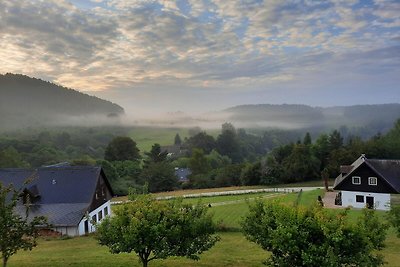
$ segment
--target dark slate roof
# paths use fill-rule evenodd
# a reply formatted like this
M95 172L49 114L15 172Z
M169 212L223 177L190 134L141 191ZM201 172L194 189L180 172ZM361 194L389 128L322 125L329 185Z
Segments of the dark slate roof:
M31 215L43 215L49 217L49 223L56 225L77 225L88 209L95 193L97 182L102 171L101 167L89 166L63 166L61 167L44 167L36 170L16 169L0 169L0 181L5 185L13 184L16 189L26 191L33 195L37 196L31 206ZM32 181L27 184L25 182L28 178ZM106 178L106 182L112 192Z
M43 216L47 217L49 223L54 226L77 226L81 220L84 216L88 208L88 203L77 203L69 204L59 203L57 204L35 204L29 206L29 218L32 218L36 216ZM20 214L24 214L26 210L25 206L19 205L17 208L17 212Z
M180 180L178 181L186 181L188 180L188 176L191 174L191 170L188 168L177 168L175 169L175 173L176 177Z
M100 174L101 167L83 166L77 167L46 167L35 170L13 169L0 169L0 181L4 184L13 184L15 188L20 189L36 185L38 191L40 196L40 200L37 204L71 203L90 203L94 194L98 178ZM24 184L25 180L30 177L33 177L33 181L28 184L29 185Z
M383 177L399 194L400 192L400 160L387 160L371 159L367 159L366 161L367 165L368 165Z
M358 168L364 163L368 166L383 178L396 192L400 193L400 160L373 159L368 159L363 155L357 159L350 167L346 166L346 173L341 173L336 179L334 185L334 189L338 185L344 180L348 177Z

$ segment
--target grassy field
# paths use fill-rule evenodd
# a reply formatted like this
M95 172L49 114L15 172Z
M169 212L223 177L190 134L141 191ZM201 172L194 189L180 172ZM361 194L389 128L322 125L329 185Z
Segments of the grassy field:
M254 186L236 186L216 188L194 189L189 189L172 191L166 192L154 193L153 195L156 197L165 197L172 196L177 197L185 195L194 194L206 193L213 192L220 192L240 190L256 189L273 188L277 188L300 187L319 187L323 188L324 186L321 180L311 181L295 183L285 184L280 184L268 186L260 186L262 185ZM122 201L127 200L127 196L121 196L113 199L115 201ZM332 186L334 181L335 180L330 180L328 185Z
M174 139L176 134L178 133L183 141L184 138L189 136L187 128L172 128L150 127L136 127L128 134L136 143L141 152L150 151L153 144L158 143L163 146L170 145L174 144Z
M250 195L209 197L202 200L204 204L212 203L210 210L214 215L214 220L227 229L233 231L217 233L222 239L213 248L203 254L198 262L180 258L174 258L152 261L149 266L159 267L186 266L264 266L260 263L270 254L253 243L248 242L239 231L241 219L248 213L248 202L252 202L256 197L262 197L263 201L270 201L274 200L291 205L297 198L298 193L282 194L265 193ZM38 247L31 251L20 251L10 259L9 266L13 267L26 266L38 267L65 266L141 266L135 254L124 254L114 255L109 253L106 247L99 246L93 236L62 240L58 239L40 239ZM382 251L389 266L400 266L400 239L395 236L394 229L390 228L386 242L386 248ZM313 205L319 195L323 196L324 190L316 190L308 192L304 192L298 205L305 206ZM350 215L353 221L361 214L361 210L351 210ZM380 216L384 220L385 213L379 211ZM196 199L188 199L184 201L199 201Z
M178 133L182 141L183 141L185 137L189 137L189 128L184 128L172 127L168 128L160 127L146 127L136 127L131 130L127 135L132 138L136 143L141 152L150 151L153 144L156 143L160 144L161 146L170 145L174 144L175 135ZM214 129L210 130L207 130L207 134L217 137L220 132L220 129Z

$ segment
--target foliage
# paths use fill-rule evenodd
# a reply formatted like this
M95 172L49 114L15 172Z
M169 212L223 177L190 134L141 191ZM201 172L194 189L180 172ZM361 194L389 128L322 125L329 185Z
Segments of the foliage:
M139 150L136 146L136 142L134 141L129 137L118 136L120 137L115 137L108 145L106 148L105 152L104 159L110 161L136 160L138 160L141 158L139 154Z
M174 140L174 144L177 145L181 145L182 141L180 136L178 132L175 136Z
M21 191L17 191L11 186L4 186L0 182L0 250L3 263L3 267L7 266L8 259L20 249L29 250L36 246L36 239L38 235L38 230L37 226L42 226L46 224L46 219L43 217L28 218L29 207L26 207L25 217L16 213L17 209L22 208L17 206L21 196Z
M193 175L203 174L207 173L210 169L211 167L209 162L205 156L203 150L201 149L194 149L191 157L189 160L189 167L191 170Z
M155 143L152 147L150 152L145 152L145 153L148 158L148 160L146 160L146 164L148 164L152 162L154 163L157 162L161 162L165 160L166 160L167 156L168 153L165 151L161 151L161 147L160 144Z
M207 133L203 131L196 134L185 140L184 146L190 151L193 151L194 148L201 149L206 153L210 153L212 150L216 148L216 142L213 136L207 134Z
M225 155L232 159L233 164L234 163L238 163L242 161L243 157L240 150L240 144L239 139L237 135L236 130L232 124L230 123L224 123L222 126L222 131L221 133L216 140L217 150L221 155Z
M11 146L0 151L0 168L19 168L17 167L25 168L29 167L29 163L25 162L22 157L21 154L13 147Z
M400 205L394 205L393 207L392 205L390 212L389 210L388 217L390 222L392 226L396 228L397 234L397 235L400 239Z
M150 192L170 191L174 189L178 186L178 178L176 177L174 168L171 163L163 161L165 162L156 162L148 164L142 171L140 175L141 180L148 183Z
M220 239L213 235L215 232L215 226L210 215L207 215L207 209L203 206L197 205L195 206L182 204L182 200L167 201L158 201L147 195L136 198L135 201L128 203L116 209L114 217L108 217L97 227L97 237L101 245L105 245L109 247L111 253L134 252L139 256L143 266L147 266L148 262L155 259L164 259L171 256L178 256L187 257L191 259L198 260L201 253L211 248Z
M305 210L299 209L276 203L264 203L258 201L250 207L250 212L242 223L243 231L249 240L258 244L264 249L270 251L273 255L265 262L269 266L379 266L383 264L383 256L376 254L376 250L381 250L385 239L387 226L380 222L373 210L366 211L360 221L356 224L349 223L346 219L347 209L338 215L317 207Z

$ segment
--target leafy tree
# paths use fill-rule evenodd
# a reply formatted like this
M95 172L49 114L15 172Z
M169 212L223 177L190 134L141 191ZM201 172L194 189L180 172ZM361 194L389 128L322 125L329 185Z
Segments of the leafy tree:
M340 133L339 131L335 130L329 135L328 141L329 143L329 148L331 151L337 149L341 148L343 145L343 138Z
M330 149L329 142L329 138L327 134L321 134L316 140L312 148L313 153L319 160L321 164L320 165L320 170L322 170L327 166L329 159Z
M215 232L215 226L211 217L204 206L187 204L183 204L181 199L170 201L158 201L147 195L136 197L135 201L122 205L115 210L113 217L106 217L97 229L97 238L100 244L108 246L111 253L133 252L137 254L143 266L146 267L151 260L158 259L164 259L171 256L178 256L187 257L191 259L198 260L201 253L211 248L219 239L217 236L212 236Z
M292 152L283 162L285 170L285 176L287 182L291 182L309 180L315 178L319 176L319 169L320 163L318 159L311 153L310 147L302 144L296 144L293 148Z
M210 153L212 150L216 148L216 143L214 137L209 135L205 132L200 132L193 136L192 136L186 140L185 145L189 151L191 151L195 148L201 149L206 153Z
M225 155L232 159L232 163L237 163L242 161L243 157L241 153L239 140L237 136L236 130L232 124L228 123L224 123L222 126L222 131L220 135L218 137L216 142L217 144L217 150L221 155Z
M3 267L6 267L9 258L21 249L30 250L37 245L36 240L38 233L38 226L42 226L46 224L46 219L43 217L36 217L28 219L28 206L24 217L16 213L16 210L20 208L17 205L21 196L21 192L16 190L11 186L4 186L0 182L0 249L3 265Z
M222 187L225 186L237 186L241 184L241 179L240 181L243 164L231 164L219 169L215 178L216 186Z
M311 136L309 132L307 132L304 138L303 143L305 145L311 145L312 143L312 141Z
M22 167L20 168L25 168L29 167L29 163L28 163L23 160L21 154L13 147L11 146L0 151L0 168L17 168Z
M267 177L267 168L265 162L266 161L259 161L253 164L249 163L245 164L247 165L242 169L240 180L241 179L242 186L243 185L253 185L268 184L268 185L272 184L276 182L276 179L272 177Z
M190 168L193 175L202 174L203 174L207 173L210 169L210 165L207 159L204 154L203 150L201 149L194 149L191 157L189 160L189 168Z
M119 136L121 137L116 137L110 142L106 148L105 152L105 156L104 159L108 161L113 161L134 160L138 160L140 159L139 150L136 145L136 142L134 141L129 137L125 137Z
M160 144L156 143L152 146L152 147L150 152L145 152L149 159L145 162L148 164L152 162L160 162L164 161L167 157L167 151L161 151L161 147Z
M397 232L397 235L400 239L400 205L395 205L391 207L391 209L388 214L389 220L392 226L396 228Z
M174 168L171 163L165 162L158 162L150 163L147 167L143 169L140 175L141 180L148 183L150 192L170 191L176 188L178 184L178 178L176 177Z
M181 145L182 141L180 135L177 133L175 136L174 140L174 144L177 145Z
M347 209L338 215L317 207L306 210L296 208L276 203L264 203L258 201L250 207L250 212L242 223L244 233L247 239L258 244L264 249L270 251L273 255L265 262L269 266L378 266L383 265L383 257L375 252L382 249L386 233L387 226L380 221L373 210L365 211L357 224L349 223L347 219Z
M210 164L211 168L215 169L220 168L221 168L230 164L231 164L231 160L229 157L220 155L215 149L211 151L209 155L206 155L207 160Z

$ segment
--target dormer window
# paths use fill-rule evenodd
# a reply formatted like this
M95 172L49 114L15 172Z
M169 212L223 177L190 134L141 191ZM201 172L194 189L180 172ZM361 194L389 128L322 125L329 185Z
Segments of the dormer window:
M368 183L369 185L373 185L376 186L377 184L377 177L369 177L368 179Z
M360 185L361 183L361 177L357 176L353 176L352 179L352 184L356 185Z

